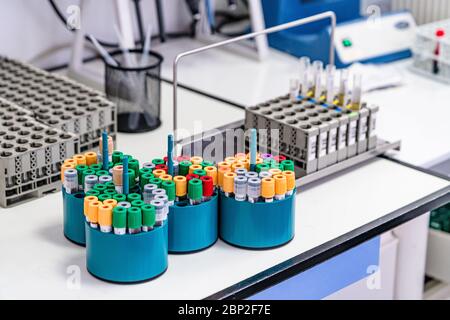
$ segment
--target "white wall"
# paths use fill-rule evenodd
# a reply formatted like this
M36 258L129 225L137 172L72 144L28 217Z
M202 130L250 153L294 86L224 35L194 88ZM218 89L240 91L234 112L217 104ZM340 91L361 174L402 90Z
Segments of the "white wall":
M67 49L61 51L47 59L34 59L39 53L59 45L70 43L72 35L58 19L47 0L0 0L0 54L26 61L33 60L38 66L45 67L68 61L69 53ZM112 42L117 42L112 27L115 22L114 0L87 0L91 9L87 21L82 21L84 27L97 38ZM187 8L183 0L163 0L164 13L167 32L182 30L186 28L190 21ZM156 23L156 17L154 5L154 0L140 0L144 18L144 27L152 20L154 33L158 31ZM60 9L67 16L66 9L70 4L80 4L75 0L55 0ZM132 7L133 16L134 20L134 7ZM136 30L135 35L139 35Z

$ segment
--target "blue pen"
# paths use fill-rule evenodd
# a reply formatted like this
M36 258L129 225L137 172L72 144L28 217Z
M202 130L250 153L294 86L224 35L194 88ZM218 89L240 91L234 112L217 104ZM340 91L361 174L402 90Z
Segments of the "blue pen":
M108 153L109 155L108 148L108 135L105 129L102 133L102 154L103 170L108 170L109 168L109 164Z
M126 154L123 158L122 162L123 170L123 177L122 181L123 187L123 194L128 195L129 191L129 183L128 164L128 160L129 160L127 155Z
M168 136L168 147L167 152L168 170L168 174L172 176L173 176L174 169L173 168L173 136L174 135L170 134Z
M255 128L251 129L250 130L250 171L255 171L256 161L256 156L257 142L257 138L256 133L257 133Z

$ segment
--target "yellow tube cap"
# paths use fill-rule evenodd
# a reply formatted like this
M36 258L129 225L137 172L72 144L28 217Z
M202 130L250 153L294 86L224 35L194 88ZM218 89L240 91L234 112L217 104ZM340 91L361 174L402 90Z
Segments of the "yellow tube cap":
M91 223L97 223L98 221L98 209L102 204L103 203L97 200L98 201L92 201L88 203L88 218Z
M261 196L267 199L273 198L275 194L275 182L274 178L263 178L261 182Z
M97 154L94 152L86 152L84 155L86 159L86 165L96 164L97 162Z
M295 175L294 171L283 171L283 175L286 177L287 183L287 190L292 190L294 189L296 185L295 180Z
M98 222L100 226L112 226L112 213L113 207L110 205L103 204L98 206Z
M287 181L286 176L285 176L282 174L277 174L273 176L273 177L275 181L275 194L278 195L282 195L286 194L287 190Z
M233 164L236 160L236 158L232 156L230 157L226 157L224 160L224 162L231 164L229 165Z
M187 193L187 181L185 176L176 176L172 178L175 184L176 192L176 196L179 197L185 196Z
M162 174L164 175L160 175L159 178L164 181L171 180L172 180L172 176L168 174Z
M276 168L272 168L268 170L272 175L273 176L277 175L282 174L282 171L280 169Z
M240 169L245 168L245 165L241 163L233 163L233 165L231 166L233 173L236 169Z
M199 156L194 156L190 158L190 162L194 165L199 165L203 162L203 158Z
M61 165L61 181L64 181L64 174L65 170L70 169L74 169L75 167L75 165L73 164L65 163Z
M112 206L112 208L116 207L118 202L116 201L118 200L112 199L108 199L104 201L103 202L104 205L108 205Z
M217 168L213 166L208 166L203 169L206 171L206 175L209 176L213 179L213 184L216 185L217 185Z
M94 201L98 201L98 198L95 196L88 196L84 198L84 207L83 212L85 216L88 216L88 207L90 202Z
M223 162L219 162L218 165L217 163L218 169L222 168L222 167L231 169L231 164L224 161Z
M228 165L228 167L221 167L218 169L217 180L218 186L223 187L223 178L224 174L231 171L231 169Z
M74 155L73 158L77 163L77 165L86 165L86 157L84 155L78 154L79 155Z
M153 175L157 178L159 178L164 175L166 175L166 174L165 170L161 169L157 169L152 171Z
M236 173L232 172L225 172L223 175L223 187L222 187L224 192L231 193L234 191L234 178L236 175Z
M189 174L193 174L193 170L194 171L198 169L202 169L202 166L199 164L194 164L190 166L189 169Z

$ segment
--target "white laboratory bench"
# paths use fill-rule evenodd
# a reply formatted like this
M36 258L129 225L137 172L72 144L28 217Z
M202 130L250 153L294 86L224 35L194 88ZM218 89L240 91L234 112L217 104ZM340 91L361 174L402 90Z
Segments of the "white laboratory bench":
M131 285L113 284L96 279L88 273L85 267L85 249L68 241L63 235L62 224L62 199L60 194L52 194L13 208L0 210L0 224L3 228L0 234L0 299L36 298L43 299L173 299L234 298L245 297L254 292L275 283L274 277L279 281L287 278L291 271L301 272L428 211L433 207L443 203L450 188L450 182L446 180L385 159L377 159L334 176L323 183L317 184L300 191L296 200L296 236L289 244L275 249L253 251L236 248L219 241L207 250L193 254L179 255L169 255L169 268L163 275L149 282ZM164 83L162 98L162 127L152 132L134 135L118 134L119 149L134 155L143 161L163 154L165 135L171 130L170 85ZM210 99L182 90L180 94L180 111L187 126L201 113L208 129L234 121L244 116L242 111ZM73 270L80 270L80 287L73 286Z

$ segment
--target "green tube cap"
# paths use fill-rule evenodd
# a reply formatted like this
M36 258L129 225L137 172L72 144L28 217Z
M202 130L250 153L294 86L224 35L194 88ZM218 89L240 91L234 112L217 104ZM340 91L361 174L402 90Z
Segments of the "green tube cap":
M151 227L155 224L156 218L156 210L154 206L149 204L146 204L141 207L143 221L142 223L144 226Z
M175 190L176 190L174 182L170 180L165 180L167 181L163 181L161 186L162 188L162 189L166 190L166 193L169 201L174 201L176 196L176 194Z
M103 202L104 201L112 198L111 195L107 194L101 194L98 196L98 200Z
M141 175L140 180L140 186L142 190L144 186L149 183L150 179L154 178L154 175L151 173L145 173ZM149 168L145 168L143 169L147 169ZM151 172L151 169L150 170Z
M192 162L185 160L184 160L179 163L179 175L183 175L184 176L188 174L189 172L189 168L192 164Z
M149 180L149 184L156 184L158 188L161 188L162 180L159 178L152 178Z
M91 164L89 168L96 171L102 170L102 164L94 163L96 164Z
M266 163L260 163L256 165L256 169L255 169L257 173L261 172L262 171L268 171L270 169L270 165Z
M202 181L199 179L192 179L189 181L188 188L188 195L189 199L196 200L201 200L202 196Z
M139 171L139 177L143 177L141 176L145 174L150 174L152 173L152 169L145 167L143 169L142 167Z
M113 210L113 219L112 223L114 228L126 228L127 222L127 209L123 207L116 206Z
M97 198L100 194L100 192L96 190L92 189L88 191L85 194L85 196L97 196Z
M208 166L214 166L214 163L210 161L204 161L201 163L202 167L203 168L204 168Z
M100 191L98 192L103 193L107 188L107 186L103 184L95 184L93 188L95 190Z
M156 158L152 160L152 163L156 165L163 164L165 164L164 160L159 158Z
M206 171L202 169L197 169L193 171L193 174L195 174L199 176L200 177L204 176L206 175Z
M137 193L129 193L127 197L127 201L131 203L132 201L137 200L142 200L141 195Z
M122 194L116 194L113 196L113 200L114 199L118 202L126 201L127 199L126 195Z
M97 176L99 177L103 175L109 175L109 172L106 170L98 170L96 173Z
M112 154L112 163L114 164L122 161L123 157L123 153L119 151L114 151Z
M139 228L142 227L142 213L140 208L134 207L132 207L127 210L128 216L128 228L133 229Z
M136 159L130 159L129 162L129 168L133 170L135 174L135 176L138 176L139 174L139 161Z
M141 208L144 204L145 206L145 202L142 200L134 200L131 202L131 206L134 207Z
M286 170L290 171L294 171L294 162L291 160L285 160L280 163L283 165L283 169Z

